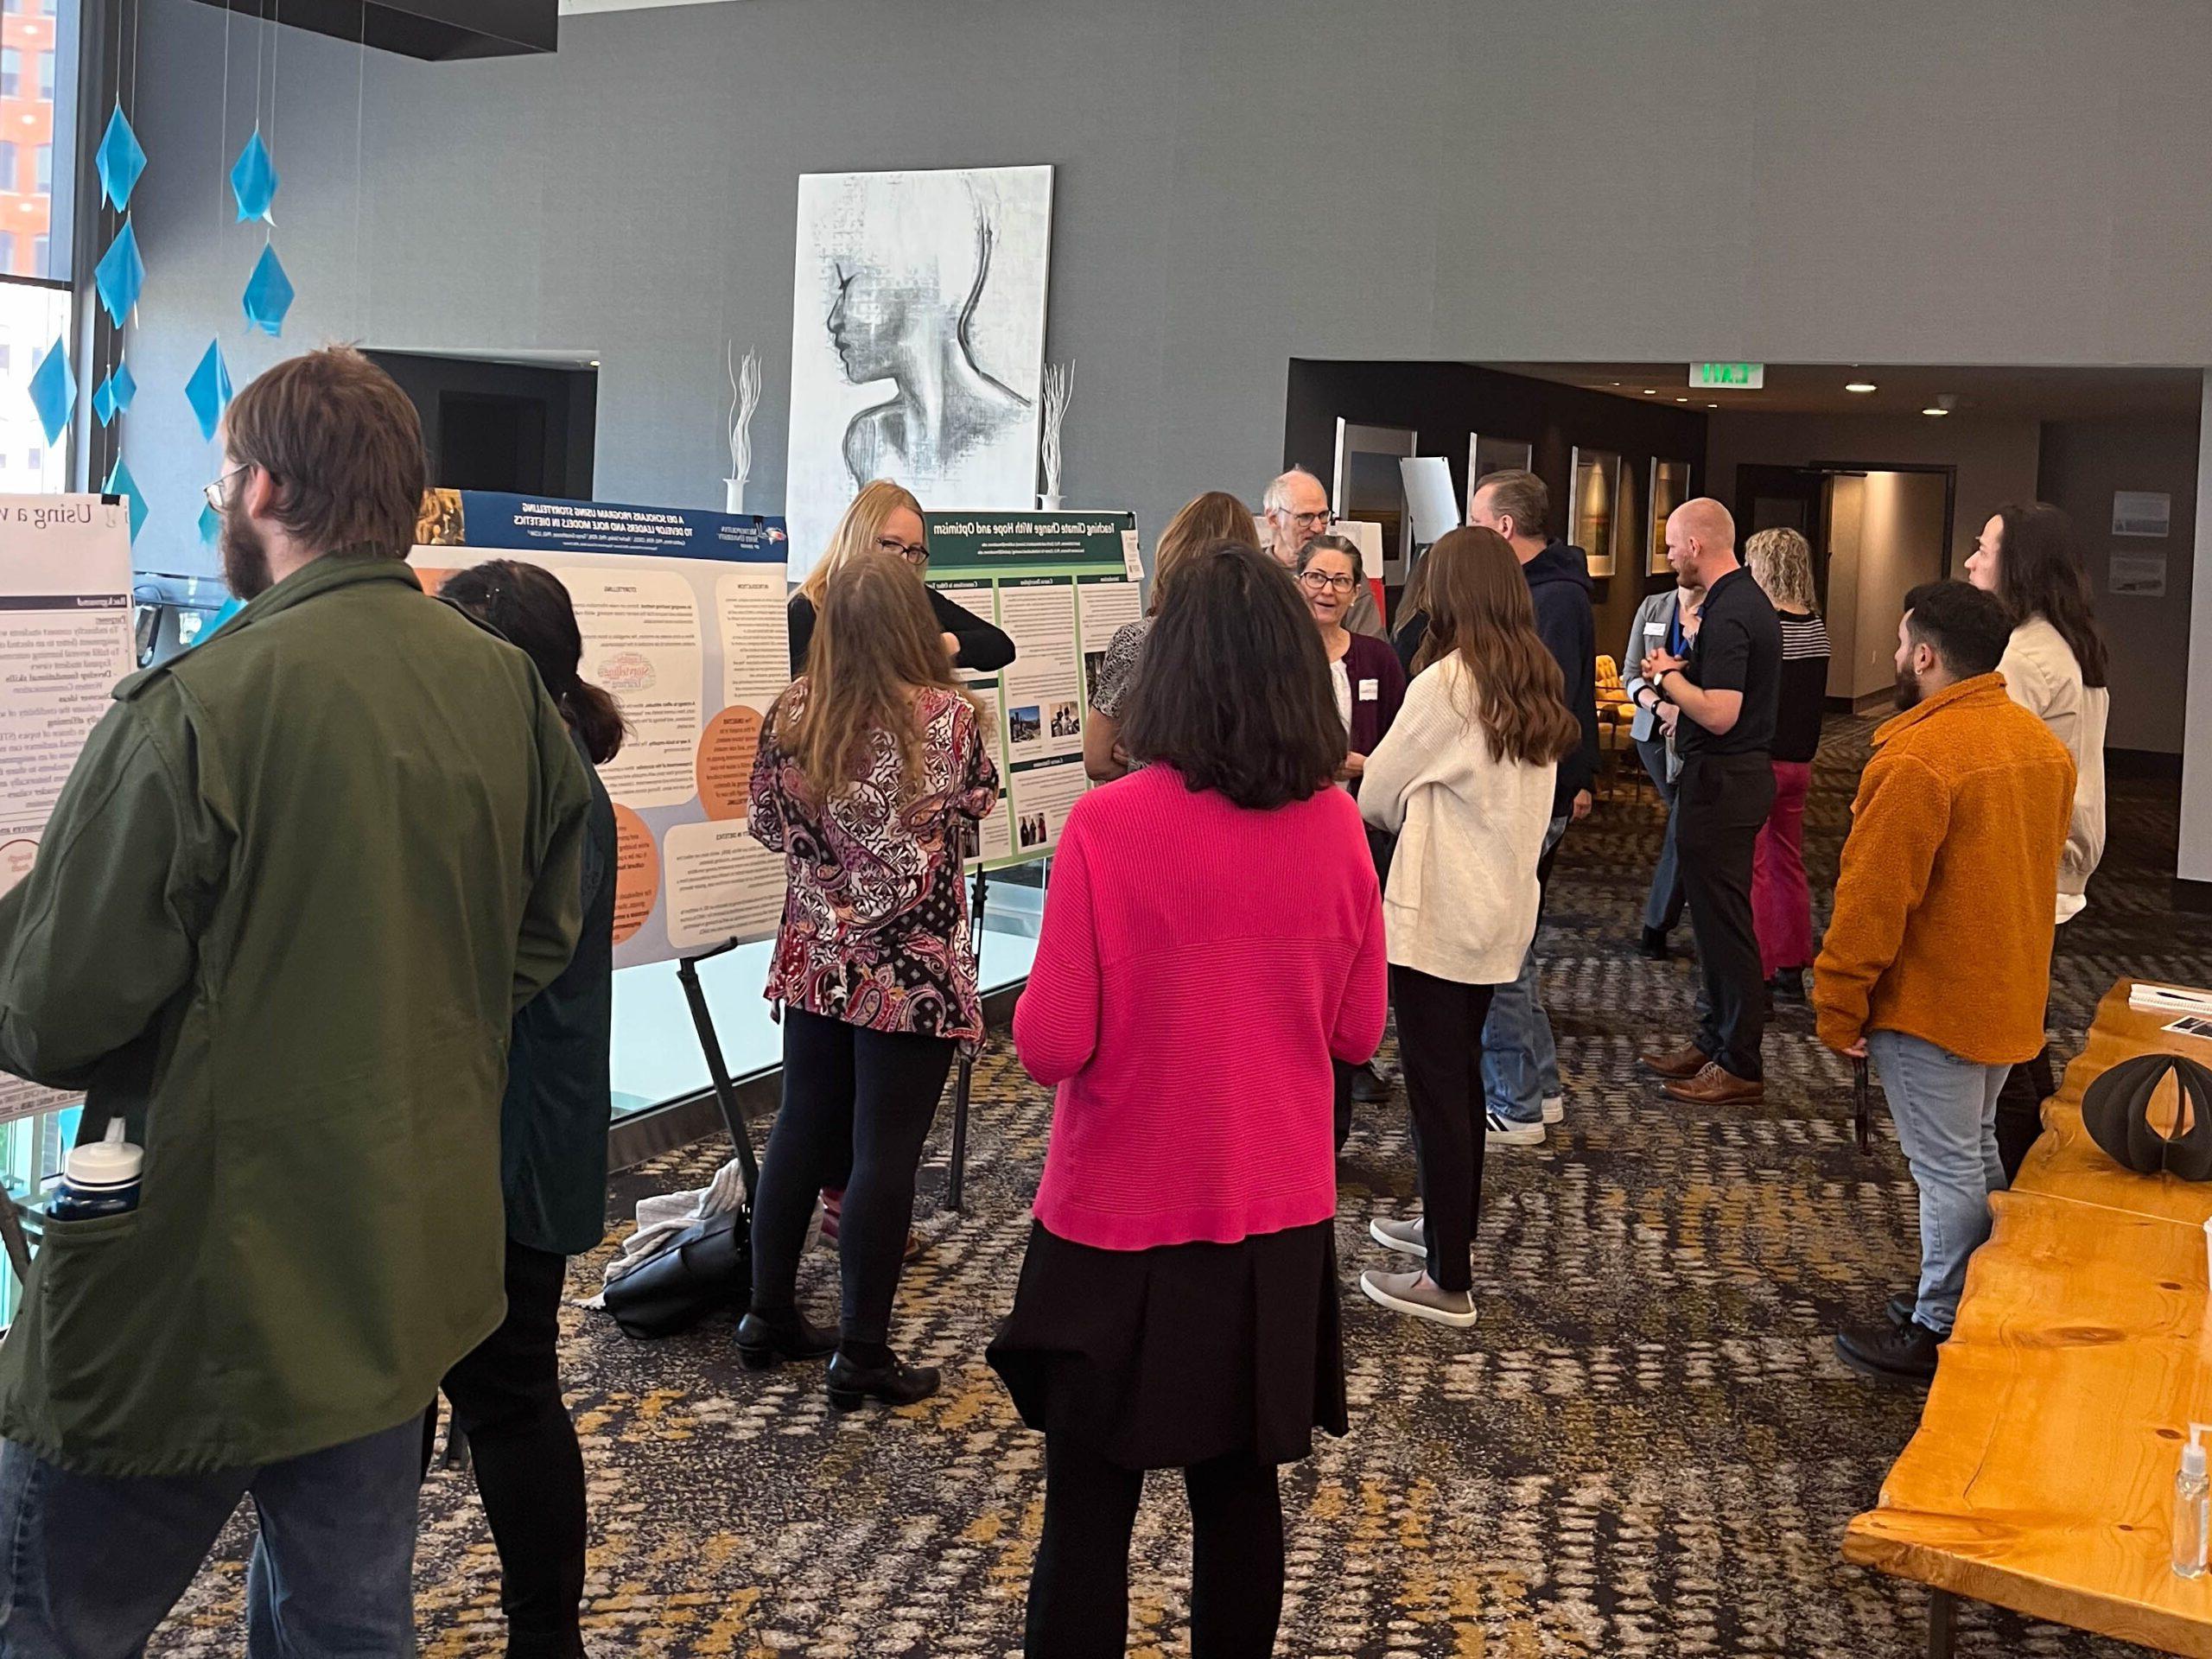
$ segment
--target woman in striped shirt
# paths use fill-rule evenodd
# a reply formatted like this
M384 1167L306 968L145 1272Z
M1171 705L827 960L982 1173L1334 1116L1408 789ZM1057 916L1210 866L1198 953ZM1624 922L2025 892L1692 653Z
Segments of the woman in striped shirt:
M1803 819L1811 771L1825 709L1830 647L1815 593L1808 542L1795 530L1777 527L1755 533L1746 545L1746 566L1775 607L1783 635L1783 660L1771 762L1777 785L1773 806L1756 843L1752 903L1762 964L1770 994L1778 1000L1803 1001L1804 974L1815 957L1810 894L1802 857Z

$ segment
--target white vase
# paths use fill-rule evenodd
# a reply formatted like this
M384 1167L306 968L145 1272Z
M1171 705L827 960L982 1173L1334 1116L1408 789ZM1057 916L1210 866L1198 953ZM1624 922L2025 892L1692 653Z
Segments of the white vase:
M1062 508L1064 498L1060 493L1040 494L1038 498L1039 510L1046 512L1058 512Z
M747 480L727 477L724 480L726 492L725 512L734 515L746 513L745 499Z

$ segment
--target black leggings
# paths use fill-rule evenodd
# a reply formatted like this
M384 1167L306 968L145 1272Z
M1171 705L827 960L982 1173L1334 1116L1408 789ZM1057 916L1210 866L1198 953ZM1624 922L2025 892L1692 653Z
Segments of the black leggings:
M847 1345L885 1344L912 1214L918 1161L956 1048L950 1039L875 1031L788 1007L783 1014L784 1064L782 1101L762 1166L753 1228L754 1309L771 1314L793 1306L798 1262L817 1192L844 1178L845 1193L838 1231L842 1296L841 1334Z
M1471 1290L1471 1243L1478 1217L1486 1136L1486 1104L1482 1077L1482 1033L1496 988L1452 982L1393 963L1389 975L1397 1015L1402 1065L1411 1112L1418 1178L1422 1198L1428 1275L1443 1290L1455 1292Z
M1126 1652L1129 1548L1144 1474L1116 1465L1066 1434L1047 1434L1046 1512L1027 1606L1026 1659L1116 1659ZM1191 1607L1192 1659L1266 1659L1273 1651L1284 1589L1283 1528L1275 1466L1238 1453L1183 1470L1193 1521Z
M451 1369L442 1382L455 1427L467 1438L484 1510L502 1563L501 1601L508 1620L508 1659L579 1659L583 1653L578 1618L586 1570L586 1488L583 1465L574 1427L563 1401L557 1373L558 1313L567 1258L509 1241L505 1250L506 1316L495 1332Z

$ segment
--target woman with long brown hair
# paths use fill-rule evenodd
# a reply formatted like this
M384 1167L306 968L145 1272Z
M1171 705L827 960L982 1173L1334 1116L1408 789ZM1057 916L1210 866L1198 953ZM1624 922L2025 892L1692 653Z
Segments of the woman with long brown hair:
M1154 619L1158 614L1178 569L1195 555L1221 546L1250 543L1254 517L1243 501L1230 493L1211 490L1193 499L1172 518L1157 542L1146 615L1115 631L1090 690L1090 709L1084 729L1084 753L1086 773L1093 782L1109 782L1123 775L1131 768L1120 744L1121 721Z
M982 1024L970 950L961 851L969 827L995 806L1000 790L982 714L958 684L918 574L906 561L863 548L829 574L804 670L771 709L752 774L749 829L758 841L786 855L787 894L766 995L781 1006L784 1031L783 1100L763 1165L753 1224L753 1304L738 1329L741 1356L753 1368L836 1351L826 1381L832 1406L851 1410L866 1397L906 1404L936 1391L937 1370L901 1364L887 1342L920 1153L957 1044L981 1040ZM838 1337L817 1331L795 1308L797 1268L817 1191L843 1175L850 1160L838 1241L843 1300Z
M827 583L846 561L862 552L878 552L904 560L919 572L926 572L929 556L921 505L912 493L889 480L877 479L864 486L840 519L823 553L787 603L790 671L795 677L803 672ZM943 651L954 665L979 672L995 671L1014 661L1015 649L1007 633L931 588L925 592Z
M1580 728L1564 703L1560 668L1537 633L1530 593L1510 544L1486 528L1453 530L1429 550L1426 605L1429 622L1399 717L1367 760L1359 804L1370 825L1399 836L1382 905L1401 1055L1414 1122L1423 1214L1420 1220L1374 1222L1370 1233L1384 1248L1425 1259L1422 1271L1362 1274L1362 1291L1382 1306L1459 1329L1475 1324L1471 1258L1486 1138L1480 1038L1495 986L1515 978L1538 920L1537 867L1551 813L1556 764L1580 743Z

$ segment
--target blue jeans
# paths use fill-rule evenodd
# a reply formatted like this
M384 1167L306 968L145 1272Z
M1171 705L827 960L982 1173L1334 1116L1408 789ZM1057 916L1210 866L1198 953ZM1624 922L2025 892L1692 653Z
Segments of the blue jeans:
M1921 1325L1947 1336L1955 1321L1969 1257L1992 1231L1988 1197L2007 1185L1995 1138L1996 1102L2010 1067L1971 1063L1919 1038L1886 1030L1867 1033L1869 1055L1883 1088L1918 1192L1922 1263L1914 1317Z
M1534 936L1516 980L1497 986L1481 1036L1483 1085L1487 1105L1504 1117L1520 1122L1541 1122L1542 1100L1562 1093L1553 1030L1541 1001ZM1542 849L1548 855L1563 836L1569 819L1563 816L1549 822Z
M266 1466L175 1477L112 1478L68 1472L10 1441L0 1449L0 1533L10 1544L0 1555L0 1659L133 1659L188 1587L243 1496L253 1496L260 1529L248 1576L247 1654L253 1659L391 1659L413 1651L411 1579L423 1430L420 1416L366 1438Z

